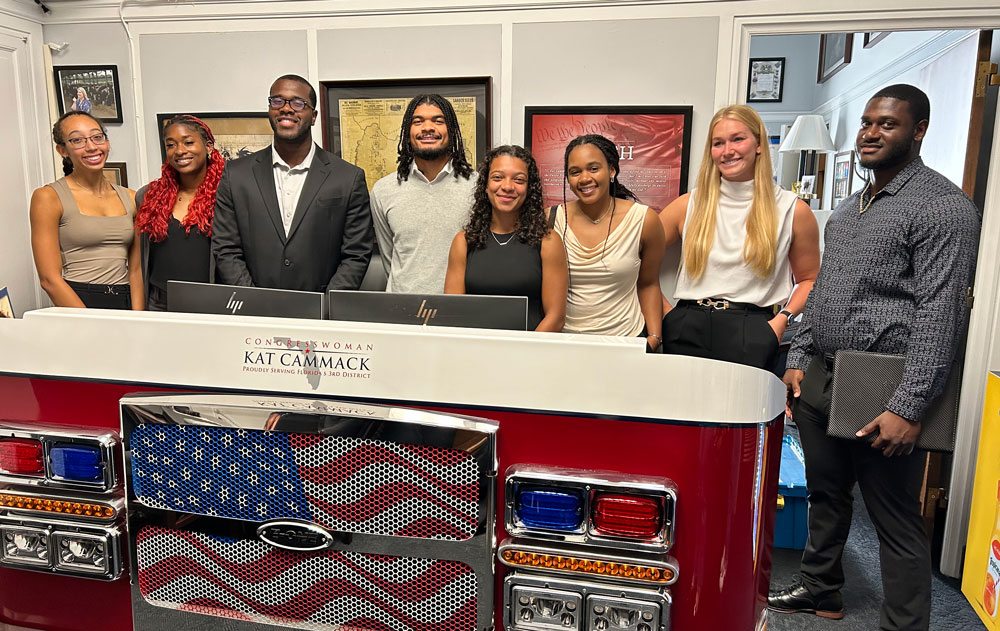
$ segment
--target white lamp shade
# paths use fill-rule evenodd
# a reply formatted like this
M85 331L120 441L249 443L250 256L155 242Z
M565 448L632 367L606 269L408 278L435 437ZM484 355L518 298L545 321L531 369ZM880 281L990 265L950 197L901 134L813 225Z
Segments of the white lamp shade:
M825 123L824 118L820 115L801 115L796 118L791 128L779 147L779 152L810 151L832 152L836 150Z

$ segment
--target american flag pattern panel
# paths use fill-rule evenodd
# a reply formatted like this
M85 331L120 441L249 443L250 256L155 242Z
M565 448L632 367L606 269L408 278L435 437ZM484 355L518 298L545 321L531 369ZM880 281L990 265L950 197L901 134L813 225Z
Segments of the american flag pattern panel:
M334 531L460 541L474 536L479 520L479 466L468 452L446 448L347 437L289 433L238 428L176 425L147 423L135 426L130 437L130 472L136 500L145 506L192 514L260 522L287 517L311 521Z
M321 630L410 631L462 631L476 629L477 601L477 576L467 564L457 561L366 554L348 551L297 552L277 549L258 541L233 539L194 532L157 527L143 527L137 537L138 590L148 602L163 607L243 621Z

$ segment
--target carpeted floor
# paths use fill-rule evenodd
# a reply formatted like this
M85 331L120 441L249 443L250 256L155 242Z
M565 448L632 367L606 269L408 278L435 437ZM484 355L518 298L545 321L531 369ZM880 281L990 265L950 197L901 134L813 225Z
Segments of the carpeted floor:
M810 614L779 614L770 612L768 631L854 631L878 629L880 607L882 598L877 535L867 515L860 493L855 491L855 508L851 531L844 555L844 565L846 584L842 593L846 616L841 620L826 620ZM934 631L978 631L986 629L961 592L959 581L935 572L932 581L932 616L930 628ZM793 582L798 569L802 551L775 548L771 582L772 588L782 587Z

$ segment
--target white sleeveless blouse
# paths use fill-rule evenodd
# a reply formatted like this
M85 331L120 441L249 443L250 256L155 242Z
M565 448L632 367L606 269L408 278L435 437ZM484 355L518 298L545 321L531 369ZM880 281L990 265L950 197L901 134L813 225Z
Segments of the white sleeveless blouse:
M564 332L620 336L637 336L645 324L638 299L637 282L640 265L641 234L647 206L635 202L620 223L611 232L607 239L592 247L584 246L566 224L565 211L561 205L557 210L554 229L563 239L567 254L570 279L568 290Z
M745 226L753 197L754 181L732 182L722 179L714 239L703 274L697 279L690 279L682 261L678 274L674 298L679 299L696 300L706 298L726 299L765 307L786 302L793 288L792 274L788 256L792 238L792 229L796 195L775 185L778 218L777 225L777 249L774 269L769 276L762 278L745 262L743 251L746 235ZM686 238L686 234L693 207L696 190L689 198L682 238Z

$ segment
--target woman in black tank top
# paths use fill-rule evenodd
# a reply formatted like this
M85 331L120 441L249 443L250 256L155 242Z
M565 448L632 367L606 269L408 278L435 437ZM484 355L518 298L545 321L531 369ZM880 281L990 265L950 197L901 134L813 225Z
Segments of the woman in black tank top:
M211 238L216 193L224 167L224 160L214 145L214 137L208 126L198 118L186 114L176 116L165 123L162 133L166 159L161 169L161 177L138 191L136 198L138 208L136 227L140 242L142 276L147 297L147 310L166 311L167 282L171 280L207 283L213 281L214 259L211 252Z
M464 294L526 296L528 300L528 330L561 332L564 324L568 275L565 253L560 238L551 228L542 206L541 182L535 162L528 150L516 145L504 145L491 150L480 165L470 220L463 231L457 234L451 246L445 284L445 293Z

